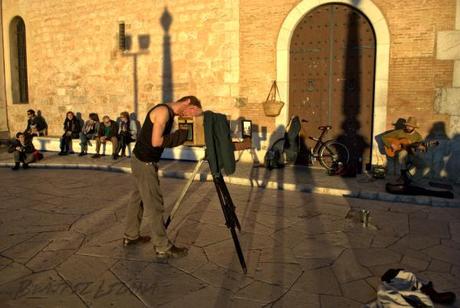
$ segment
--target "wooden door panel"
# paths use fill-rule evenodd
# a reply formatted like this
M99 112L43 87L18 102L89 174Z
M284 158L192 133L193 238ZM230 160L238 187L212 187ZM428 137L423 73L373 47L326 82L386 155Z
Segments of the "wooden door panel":
M371 144L373 111L375 60L375 36L371 25L367 18L358 11L349 6L340 4L331 4L318 7L304 17L295 30L291 41L290 60L290 81L289 100L290 116L298 115L309 120L309 124L304 126L309 135L318 135L318 125L333 125L330 137L349 141L358 137L362 139L361 143ZM364 162L369 161L371 152L367 149L364 154ZM350 146L354 147L357 141L351 141Z

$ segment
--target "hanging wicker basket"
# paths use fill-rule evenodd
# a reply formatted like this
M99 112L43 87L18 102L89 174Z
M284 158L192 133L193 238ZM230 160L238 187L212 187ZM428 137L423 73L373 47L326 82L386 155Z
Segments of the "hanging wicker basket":
M279 91L275 80L273 82L266 100L263 103L263 107L265 115L271 117L275 117L279 115L285 103L280 100L281 99L277 100L277 98L280 98Z

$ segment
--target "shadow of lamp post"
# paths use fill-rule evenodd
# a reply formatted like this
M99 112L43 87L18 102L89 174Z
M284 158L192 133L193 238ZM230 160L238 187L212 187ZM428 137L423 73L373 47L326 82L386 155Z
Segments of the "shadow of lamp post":
M173 19L166 6L160 20L161 25L164 31L163 40L163 61L162 84L162 103L168 103L173 101L173 90L172 73L171 50L171 38L169 34L169 30L171 26Z
M150 39L150 35L146 34L141 34L137 36L138 42L138 51L130 51L132 48L132 36L125 33L125 23L120 21L119 26L119 48L122 52L121 55L127 57L133 57L133 93L134 113L138 118L138 77L137 68L138 56L145 55L149 53Z

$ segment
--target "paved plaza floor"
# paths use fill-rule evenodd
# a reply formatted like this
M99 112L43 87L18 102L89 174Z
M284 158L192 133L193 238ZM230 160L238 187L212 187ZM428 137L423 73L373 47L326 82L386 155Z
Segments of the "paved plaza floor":
M460 293L460 209L339 197L290 191L273 190L237 185L228 185L242 226L240 237L249 272L242 274L229 232L224 224L224 220L213 184L208 182L194 182L169 230L170 238L175 242L190 249L188 257L162 262L155 260L151 244L122 248L124 217L132 182L130 174L85 170L56 170L34 169L14 172L6 168L0 168L0 307L221 307L361 307L375 298L380 276L389 268L405 268L433 281L436 288ZM178 179L161 178L166 206L170 206L186 181ZM370 225L366 228L361 225L359 212L362 208L370 211ZM148 234L148 226L143 226L143 233Z
M439 198L419 195L413 196L390 194L385 191L386 180L382 179L376 180L371 175L364 173L354 177L328 176L323 168L317 166L309 167L299 165L271 170L246 162L237 162L235 173L225 178L228 183L254 187L258 187L291 191L311 192L328 195L339 196L351 196L357 198L386 201L412 203L424 205L432 205L438 207L455 207L460 208L460 184L449 183L442 180L436 180L437 183L451 185L454 199ZM130 165L130 158L123 158L113 161L109 155L98 159L91 159L90 155L82 157L75 155L60 156L55 152L44 152L45 159L30 165L34 168L96 170L115 171L127 173L131 172ZM178 160L160 160L160 176L183 179L190 177L197 162ZM12 155L0 147L0 168L8 168L12 166ZM202 181L213 181L209 168L206 162L200 170L197 177ZM439 189L427 185L430 179L424 179L420 181L427 188L433 190ZM387 180L391 180L395 177L387 177Z

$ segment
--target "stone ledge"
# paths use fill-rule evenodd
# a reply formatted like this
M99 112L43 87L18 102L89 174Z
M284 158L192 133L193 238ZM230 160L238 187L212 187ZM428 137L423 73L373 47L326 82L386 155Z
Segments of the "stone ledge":
M197 161L203 157L204 157L204 149L200 147L196 147L178 146L179 147L165 149L162 155L162 158L167 159L183 160L192 161ZM36 149L43 151L60 152L60 137L46 136L48 137L33 137L33 143ZM80 152L80 139L72 139L72 144L70 148L73 151L77 153ZM112 153L112 145L109 141L105 146L101 144L101 154L104 153L108 155ZM91 139L91 145L88 145L88 154L96 154L96 141ZM127 148L127 154L131 155L131 151L134 147L134 143L131 143Z
M448 207L455 208L460 207L460 200L455 200L424 196L417 196L395 195L384 192L379 192L343 189L316 186L309 184L284 183L272 181L264 182L260 180L250 180L252 179L229 176L224 179L229 184L257 187L259 188L303 192L336 196L382 201L402 203L410 203L435 207ZM52 163L35 163L30 165L32 168L51 169L67 169L94 170L127 173L131 173L131 168L127 167L122 167L92 164L74 164ZM174 171L167 171L159 170L159 176L168 178L187 179L191 178L192 172ZM195 180L201 182L212 181L212 176L210 173L202 172L195 175ZM13 167L13 163L0 162L0 168Z

